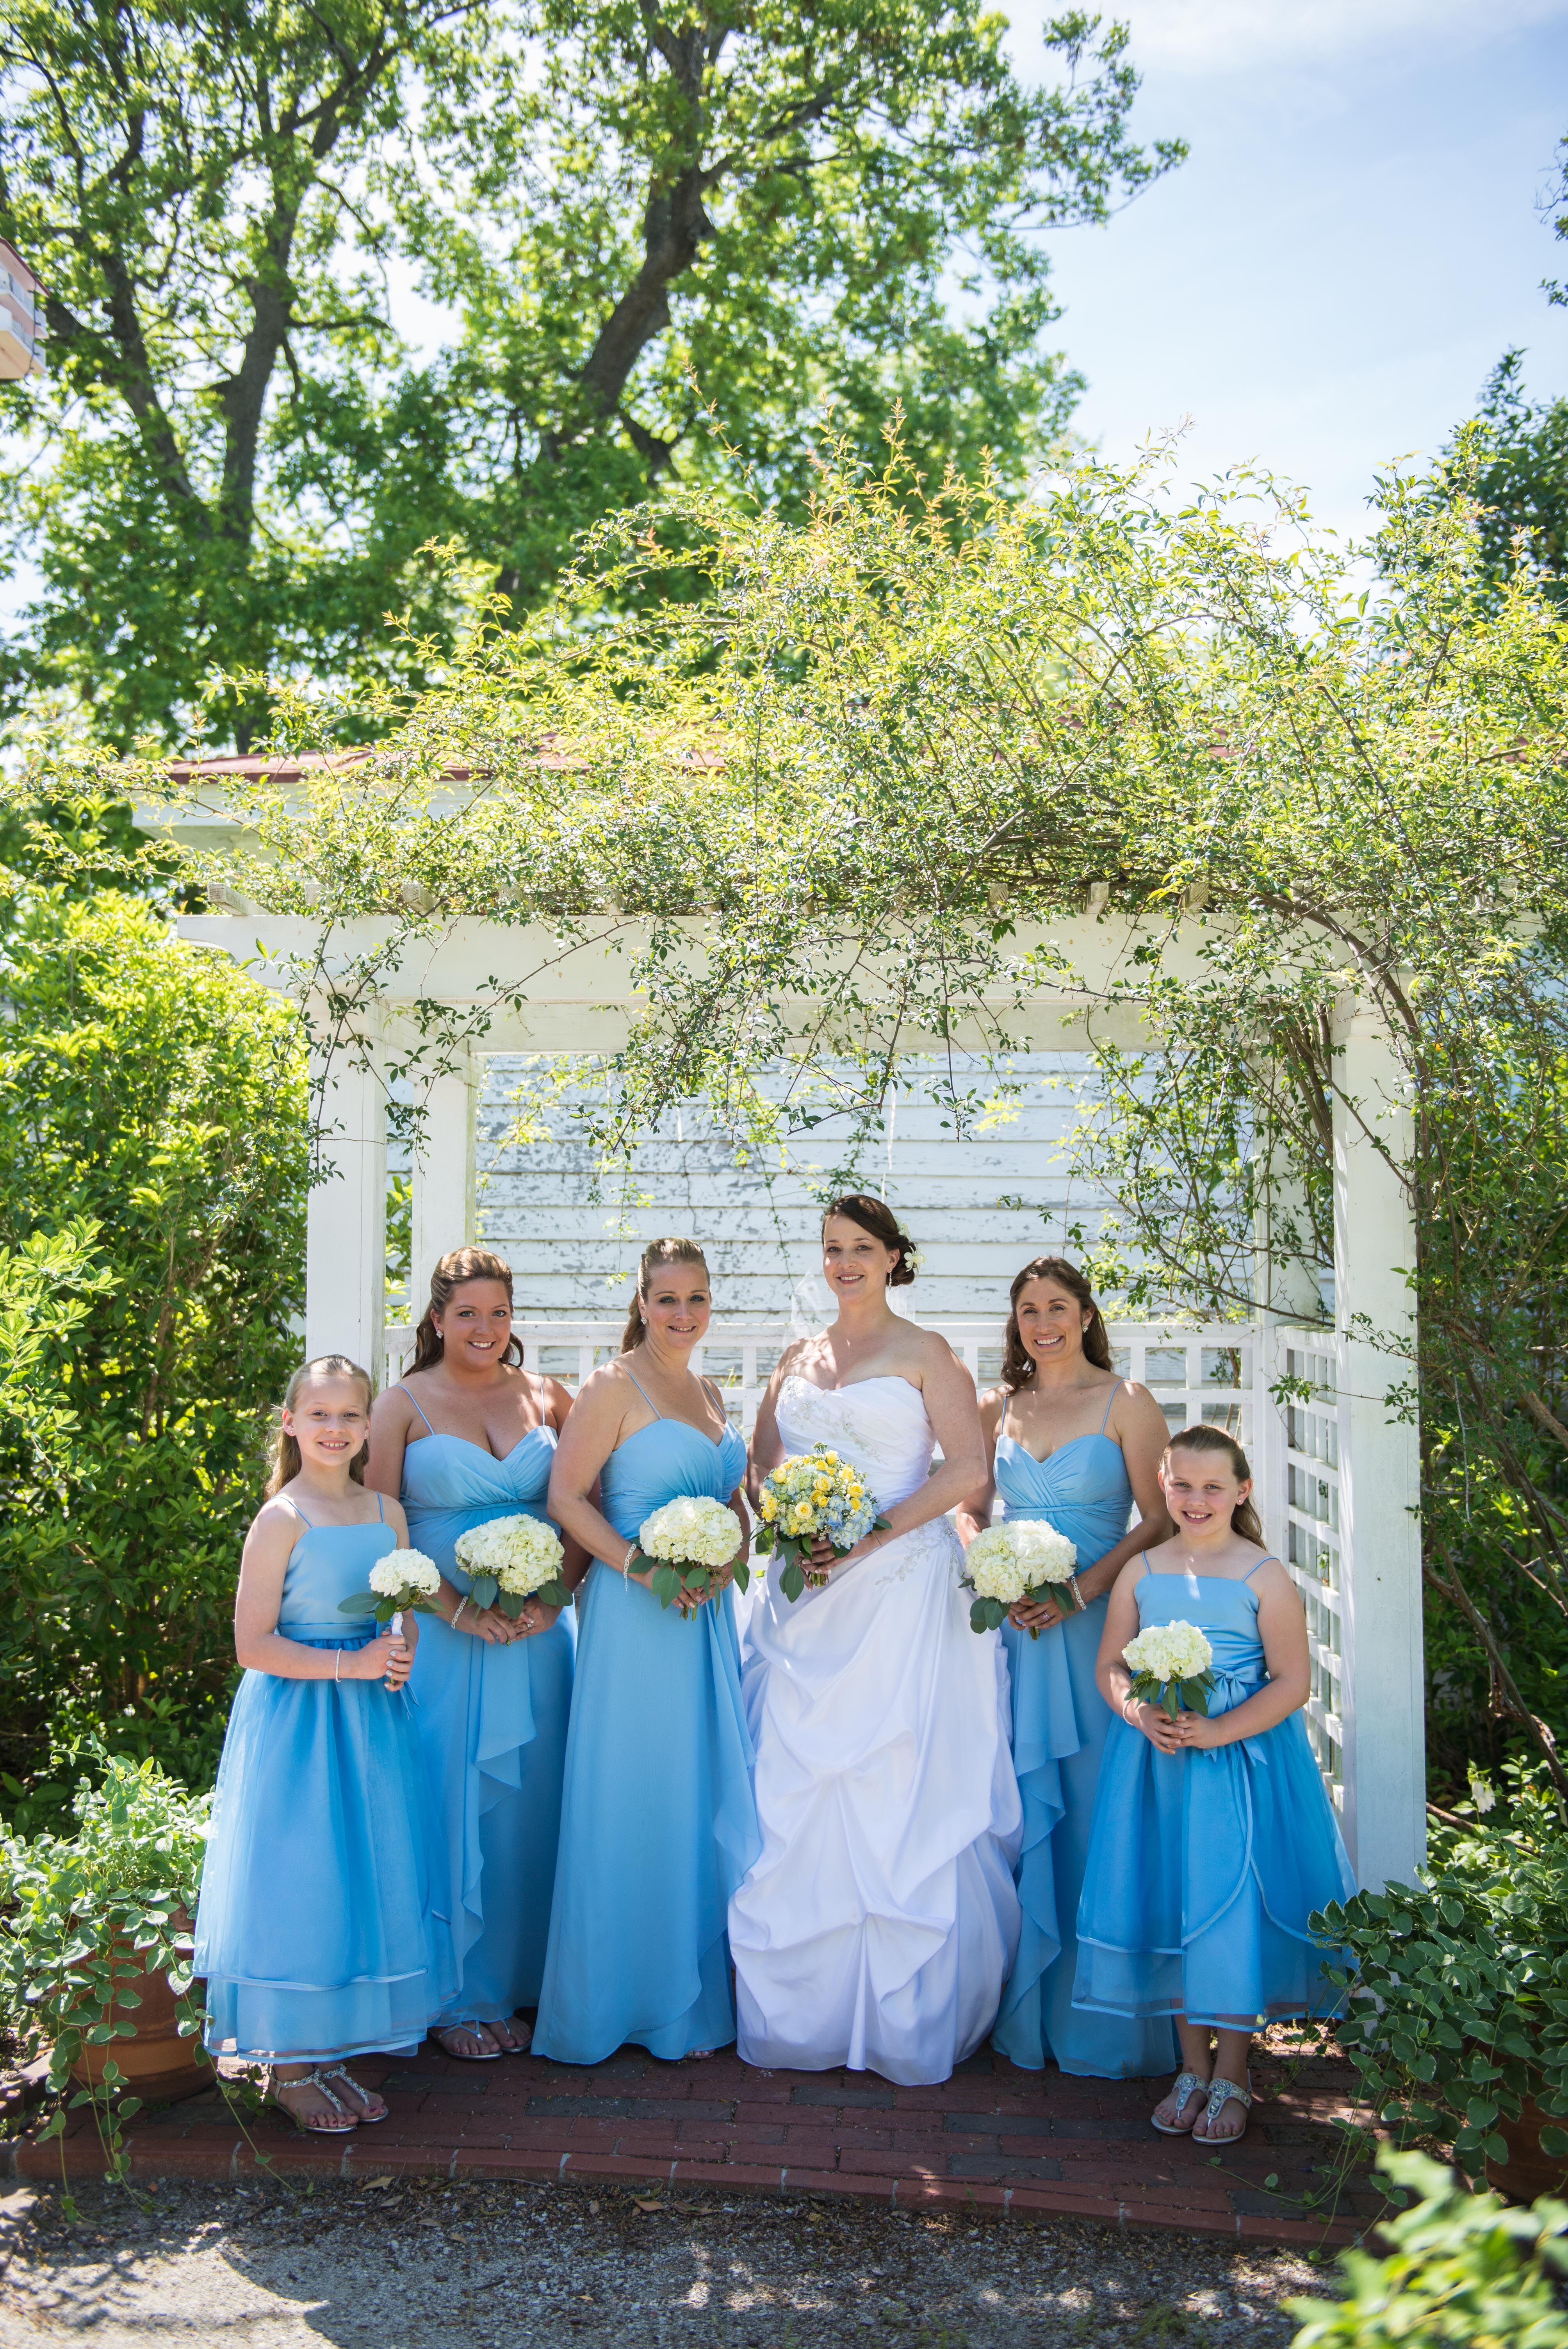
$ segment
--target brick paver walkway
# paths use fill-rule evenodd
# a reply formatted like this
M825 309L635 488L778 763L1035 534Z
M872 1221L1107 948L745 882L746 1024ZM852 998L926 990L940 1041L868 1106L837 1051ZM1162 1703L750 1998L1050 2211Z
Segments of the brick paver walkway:
M389 2120L337 2141L299 2135L274 2111L237 2125L216 2090L138 2116L127 2128L139 2175L229 2178L250 2170L259 2151L280 2167L367 2177L402 2168L501 2177L571 2177L678 2192L754 2191L874 2197L903 2208L955 2204L1002 2215L1053 2215L1279 2240L1337 2244L1358 2234L1382 2204L1361 2168L1341 2184L1351 2075L1320 2059L1255 2065L1256 2102L1246 2139L1220 2155L1200 2142L1155 2135L1147 2117L1167 2083L1111 2083L1020 2071L985 2048L941 2087L894 2087L872 2074L757 2071L731 2055L667 2065L632 2047L588 2071L528 2056L482 2064L459 2064L428 2044L411 2062L370 2057L355 2068L387 2095ZM65 2146L68 2171L81 2178L101 2173L101 2157L88 2116L77 2115ZM8 2149L15 2175L58 2178L62 2147L24 2137Z

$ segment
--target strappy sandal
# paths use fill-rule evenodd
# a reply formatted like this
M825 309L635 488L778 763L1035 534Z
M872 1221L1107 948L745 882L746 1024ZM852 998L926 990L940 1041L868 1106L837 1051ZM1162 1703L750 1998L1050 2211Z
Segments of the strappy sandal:
M359 2124L359 2116L352 2113L326 2082L341 2074L341 2066L324 2071L319 2068L285 2081L270 2079L266 2099L286 2114L303 2133L335 2135L352 2133ZM316 2088L333 2108L333 2115L303 2115L295 2112L282 2100L288 2090L306 2086Z
M324 2068L314 2076L319 2084L330 2079L341 2079L356 2097L367 2107L372 2092L366 2089L343 2064ZM366 2109L356 2112L353 2116L358 2125L377 2126L389 2117L389 2109L383 2099L380 2110L375 2112ZM332 2094L324 2085L324 2093Z
M485 2062L500 2059L501 2052L500 2046L484 2047L480 2045L471 2054L447 2045L447 2037L459 2033L467 2033L478 2040L479 2034L488 2027L477 2019L465 2019L448 2025L432 2027L430 2034L452 2060L469 2062Z
M1182 2072L1177 2078L1167 2098L1162 2098L1161 2102L1173 2101L1178 2116L1183 2111L1190 2097L1195 2095L1207 2098L1211 2083L1189 2072ZM1200 2113L1194 2112L1191 2120L1165 2123L1151 2115L1151 2126L1160 2133L1172 2136L1191 2134Z
M1235 2100L1247 2115L1253 2103L1249 2071L1245 2086L1216 2076L1208 2085L1208 2098L1202 2117L1210 2123L1218 2118L1227 2102ZM1244 2116L1242 2128L1226 2137L1194 2138L1195 2143L1236 2144L1246 2133L1247 2122Z
M489 2023L484 2027L494 2035L498 2027L498 2022L503 2023L512 2035L512 2044L498 2043L498 2052L503 2055L516 2057L531 2053L532 2026L523 2021L522 2029L527 2035L520 2039L515 2027L520 2018L515 2015Z

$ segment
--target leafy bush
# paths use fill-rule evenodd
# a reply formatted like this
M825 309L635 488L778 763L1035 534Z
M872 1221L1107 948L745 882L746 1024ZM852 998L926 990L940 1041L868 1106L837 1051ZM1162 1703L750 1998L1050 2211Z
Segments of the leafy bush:
M104 1774L101 1785L82 1780L72 1805L76 1833L0 1840L0 2012L28 2061L46 2047L50 2054L50 2085L62 2098L41 2135L59 2135L71 2105L92 2104L113 2169L123 2170L119 2125L140 2106L139 2098L116 2095L120 2075L110 2057L100 2088L64 2100L71 2070L85 2050L134 2033L133 2021L111 2018L110 2008L134 2009L141 2001L131 1985L145 1972L163 1972L188 1996L191 1932L204 1856L210 1796L193 1796L150 1757L138 1765L96 1744L90 1754ZM193 2032L198 2017L192 2002L188 2023Z
M1377 2230L1395 2246L1387 2258L1353 2249L1340 2258L1348 2291L1339 2303L1296 2298L1285 2306L1302 2323L1292 2349L1330 2349L1330 2344L1354 2344L1357 2349L1426 2349L1426 2344L1463 2344L1465 2349L1568 2349L1568 2320L1559 2304L1553 2278L1568 2273L1568 2206L1544 2199L1529 2209L1511 2208L1491 2194L1467 2195L1440 2165L1418 2153L1384 2151L1378 2165L1399 2188L1423 2198Z
M1334 1975L1350 1990L1351 2012L1338 2035L1382 2119L1439 2137L1468 2168L1509 2159L1499 2117L1517 2120L1527 2098L1549 2114L1568 2118L1568 1836L1541 1769L1511 1765L1514 1795L1504 1826L1447 1831L1435 1837L1429 1881L1416 1888L1397 1884L1330 1907L1315 1924L1356 1958L1356 1971ZM1568 2127L1548 2127L1541 2137L1544 2152L1568 2159Z
M74 904L56 890L14 895L0 987L0 1524L6 1569L0 1589L0 1671L7 1689L0 1754L14 1818L36 1820L64 1797L48 1781L49 1758L101 1726L112 1745L159 1755L199 1782L215 1763L233 1666L229 1626L239 1541L257 1496L264 1412L280 1392L297 1348L291 1319L301 1299L306 1149L303 1054L293 1012L226 959L180 944L144 904L111 893Z

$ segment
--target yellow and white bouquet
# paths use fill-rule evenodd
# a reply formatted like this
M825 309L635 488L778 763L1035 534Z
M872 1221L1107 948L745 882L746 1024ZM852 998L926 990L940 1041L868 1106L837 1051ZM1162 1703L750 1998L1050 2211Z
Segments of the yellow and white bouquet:
M412 1549L395 1549L378 1561L369 1569L369 1588L339 1602L339 1611L348 1616L372 1616L383 1626L402 1611L435 1611L435 1594L438 1591L441 1577L436 1563L425 1554Z
M970 1612L971 1628L978 1633L1000 1626L1015 1603L1052 1601L1065 1613L1075 1611L1085 1604L1074 1578L1077 1547L1047 1521L1010 1517L981 1531L965 1553L963 1581L975 1595ZM1031 1628L1031 1639L1038 1638L1037 1630Z
M767 1476L758 1494L756 1547L758 1555L779 1554L786 1562L779 1582L785 1596L794 1602L809 1580L823 1578L811 1574L809 1562L814 1542L823 1537L842 1554L874 1529L888 1529L888 1519L877 1514L875 1500L854 1464L829 1447L818 1444L810 1452L785 1459Z
M470 1578L469 1597L480 1610L498 1605L502 1612L515 1619L530 1598L537 1598L543 1606L566 1606L570 1595L560 1578L564 1547L550 1523L524 1513L492 1519L459 1536L455 1547L458 1562Z
M1201 1630L1181 1619L1143 1630L1123 1647L1122 1656L1132 1675L1131 1694L1137 1700L1161 1705L1173 1721L1183 1707L1208 1715L1208 1697L1214 1686L1212 1645Z
M734 1560L743 1539L743 1526L734 1511L711 1496L679 1496L653 1512L639 1529L637 1552L628 1562L627 1572L636 1571L644 1560L652 1566L651 1587L664 1608L688 1597L699 1604L712 1594L715 1571ZM749 1579L747 1565L737 1561L732 1577L744 1591Z

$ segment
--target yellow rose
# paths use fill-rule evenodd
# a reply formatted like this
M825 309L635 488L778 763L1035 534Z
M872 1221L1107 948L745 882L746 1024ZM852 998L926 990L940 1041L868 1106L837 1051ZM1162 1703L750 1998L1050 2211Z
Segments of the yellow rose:
M821 1457L826 1464L830 1466L837 1466L839 1455L833 1451L827 1451L822 1454Z
M760 1512L765 1518L771 1519L777 1516L778 1503L772 1495L765 1492L761 1496L759 1504Z

